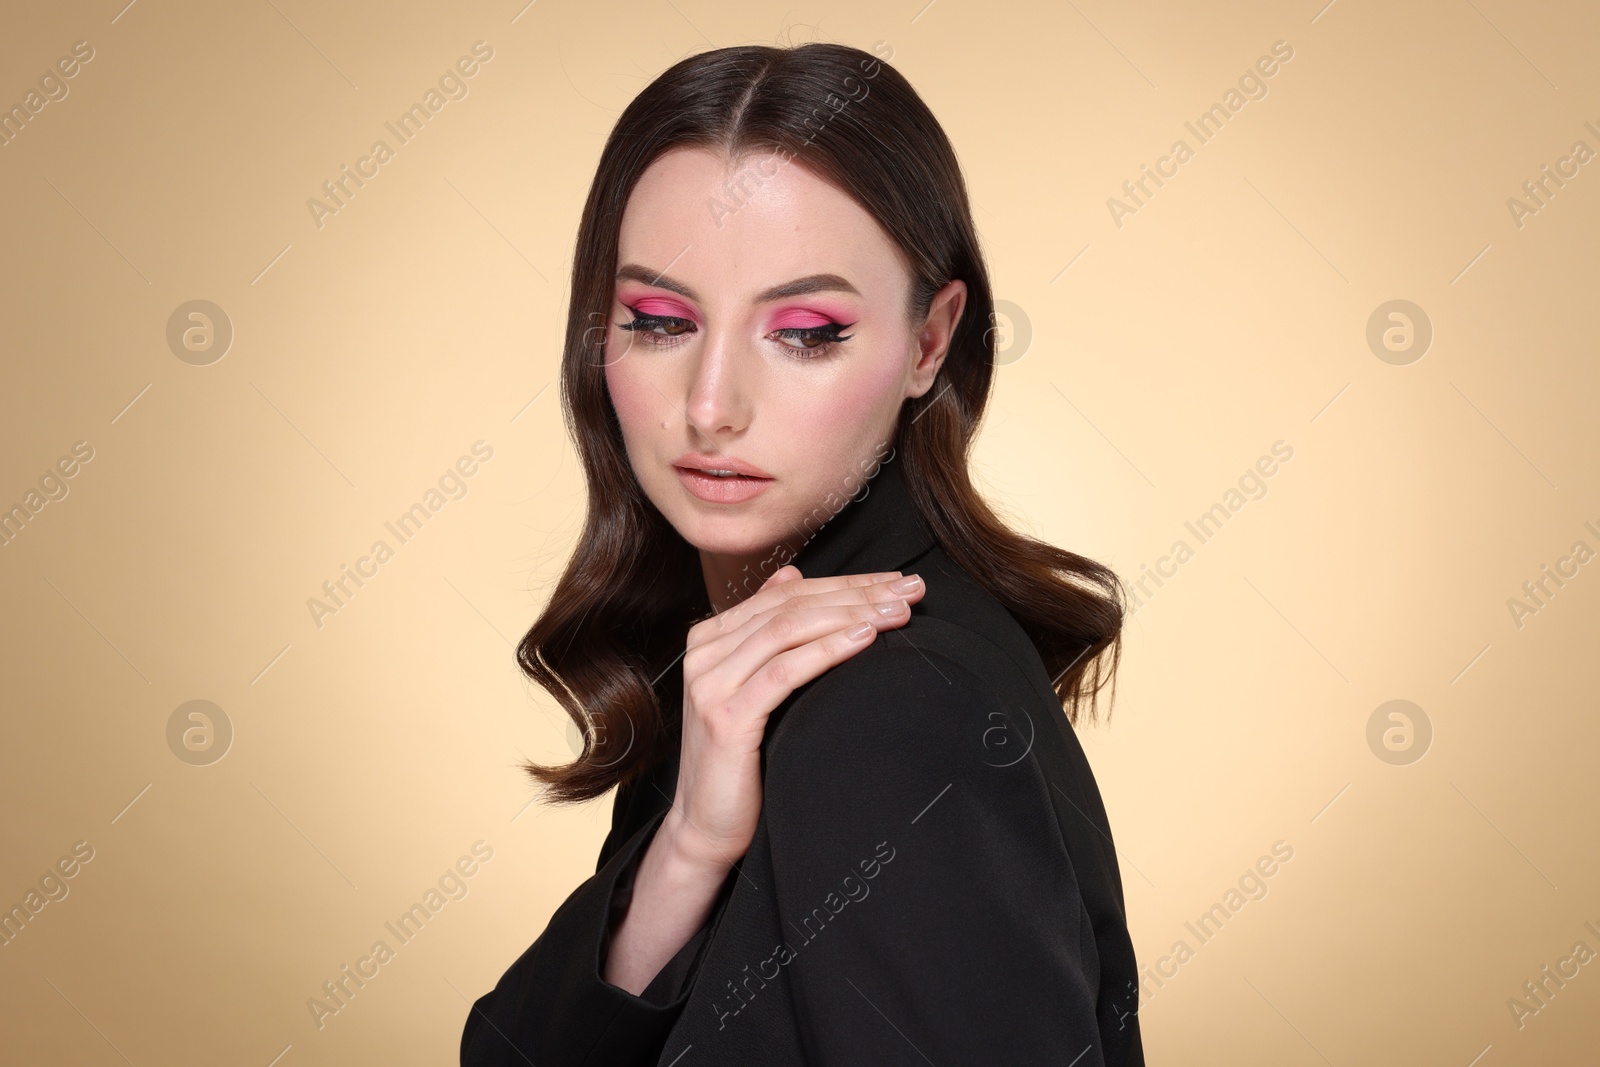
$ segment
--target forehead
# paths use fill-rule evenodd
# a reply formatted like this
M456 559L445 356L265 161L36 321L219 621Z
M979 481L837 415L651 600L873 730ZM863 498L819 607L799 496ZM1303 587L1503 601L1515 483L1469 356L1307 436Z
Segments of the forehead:
M617 262L642 264L681 280L703 294L739 298L803 275L827 272L845 275L867 296L887 296L910 285L899 251L877 221L847 194L799 164L762 151L736 160L706 149L690 148L668 151L647 167L629 198L621 223Z

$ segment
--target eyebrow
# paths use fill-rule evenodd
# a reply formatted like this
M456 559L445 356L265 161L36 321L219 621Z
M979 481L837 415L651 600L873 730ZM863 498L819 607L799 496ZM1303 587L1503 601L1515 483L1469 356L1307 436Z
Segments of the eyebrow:
M825 273L806 276L772 287L756 295L756 302L762 303L819 292L833 291L861 295L857 288L840 275ZM622 266L617 272L616 281L632 280L674 292L698 303L701 299L691 288L678 281L642 266L630 263Z

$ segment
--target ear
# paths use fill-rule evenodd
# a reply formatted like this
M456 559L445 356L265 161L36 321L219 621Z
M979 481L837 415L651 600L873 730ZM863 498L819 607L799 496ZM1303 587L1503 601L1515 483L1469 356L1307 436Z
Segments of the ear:
M916 361L913 366L907 392L907 397L920 397L930 389L939 369L947 355L952 338L965 306L967 291L966 283L960 279L951 279L932 297L926 321L918 333L913 354Z

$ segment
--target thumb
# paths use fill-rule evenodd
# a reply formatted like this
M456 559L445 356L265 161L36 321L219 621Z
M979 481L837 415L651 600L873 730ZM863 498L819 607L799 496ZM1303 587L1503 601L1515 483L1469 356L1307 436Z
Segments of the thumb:
M788 581L803 577L798 568L792 565L785 565L773 573L763 584L761 588L765 588Z

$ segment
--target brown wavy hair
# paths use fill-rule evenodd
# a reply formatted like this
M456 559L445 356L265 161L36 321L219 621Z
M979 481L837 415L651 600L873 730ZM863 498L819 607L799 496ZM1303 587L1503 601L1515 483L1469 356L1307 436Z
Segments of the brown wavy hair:
M1071 723L1094 719L1098 693L1117 668L1126 597L1116 574L1104 565L1011 530L992 512L969 480L968 457L995 373L992 291L956 155L940 125L904 77L873 53L829 42L792 47L735 46L684 58L662 73L625 108L604 145L578 228L561 375L563 409L585 471L589 505L579 542L539 617L516 647L520 669L554 696L584 735L583 751L568 765L523 764L553 802L588 801L646 771L681 735L682 656L689 627L712 614L697 552L645 496L629 464L604 377L604 348L623 210L640 176L662 153L687 146L720 152L732 160L773 151L846 192L879 222L901 252L913 278L907 321L920 329L934 294L952 278L965 280L968 300L932 389L903 404L894 440L910 497L948 555L1007 608L1031 636ZM730 207L742 193L730 187Z

